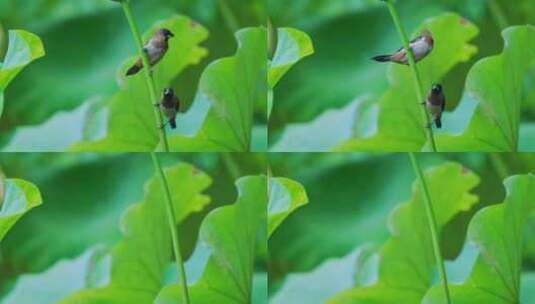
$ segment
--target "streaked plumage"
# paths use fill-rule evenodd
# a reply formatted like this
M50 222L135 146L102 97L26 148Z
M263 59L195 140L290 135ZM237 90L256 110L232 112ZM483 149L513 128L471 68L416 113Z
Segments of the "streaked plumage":
M425 30L422 35L412 40L409 45L414 55L416 62L420 61L428 55L433 49L434 45L434 41L432 36L429 31ZM409 61L405 48L402 47L393 54L389 55L382 55L373 57L372 59L379 62L393 62L401 64L408 65Z
M146 43L143 49L148 56L149 62L151 67L157 64L163 57L166 53L169 47L168 42L169 39L175 35L172 32L166 29L158 29L155 33L151 39ZM137 74L143 67L143 63L140 57L133 66L129 68L126 74L127 76Z
M172 129L176 129L176 118L177 114L180 110L180 102L179 98L175 96L174 91L170 88L165 88L163 94L162 99L158 105L160 109L168 121L169 124Z
M446 100L441 84L434 84L426 99L425 105L428 111L432 116L434 122L437 128L442 128L442 122L441 120L442 114L445 109Z

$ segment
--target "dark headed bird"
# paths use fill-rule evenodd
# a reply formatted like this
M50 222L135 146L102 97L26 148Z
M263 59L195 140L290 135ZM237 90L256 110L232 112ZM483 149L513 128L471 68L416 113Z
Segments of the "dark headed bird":
M442 86L439 84L433 84L432 88L428 95L425 103L424 103L428 111L432 116L437 128L441 128L442 126L441 116L445 108L446 101L445 96L443 92Z
M409 46L413 53L416 63L424 58L433 50L434 42L433 38L431 34L428 30L424 30L421 35L410 42ZM404 47L402 47L393 54L389 55L383 55L377 56L371 59L380 62L393 62L401 64L408 65L409 61L408 58L407 53Z
M176 116L180 109L180 100L175 95L173 89L169 88L164 88L163 95L161 101L157 105L163 113L167 119L172 129L176 129ZM166 125L162 126L163 127Z
M169 46L168 41L171 37L175 37L173 33L167 29L162 28L156 31L152 38L147 42L143 48L144 52L147 54L149 61L151 67L157 64L163 57L167 51ZM128 70L126 74L127 76L137 74L143 67L143 62L140 57L135 64L130 68Z

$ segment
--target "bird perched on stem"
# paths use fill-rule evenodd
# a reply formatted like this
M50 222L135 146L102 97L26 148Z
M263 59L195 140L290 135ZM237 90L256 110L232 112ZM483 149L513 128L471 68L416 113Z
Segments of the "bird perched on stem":
M152 38L147 42L143 48L143 51L147 54L149 62L151 67L157 64L163 57L167 51L169 46L168 40L175 35L168 29L163 28L157 30L154 34ZM129 68L126 74L128 76L133 75L139 72L143 67L143 62L140 57L133 66Z
M175 96L173 89L169 88L165 88L163 92L162 98L158 104L156 104L160 109L163 113L167 119L169 124L172 129L176 129L176 118L177 114L180 110L180 102L179 98ZM165 127L165 123L162 127Z
M433 117L436 127L440 129L442 126L441 116L445 108L446 100L443 90L442 86L439 84L433 84L433 85L427 97L426 101L421 104L425 105L428 111Z
M434 41L432 35L429 30L424 30L420 36L410 41L409 46L413 53L416 62L421 60L427 56L433 49L434 45ZM405 48L402 47L393 54L389 55L382 55L373 57L372 59L379 62L392 62L407 65L409 64L409 59Z

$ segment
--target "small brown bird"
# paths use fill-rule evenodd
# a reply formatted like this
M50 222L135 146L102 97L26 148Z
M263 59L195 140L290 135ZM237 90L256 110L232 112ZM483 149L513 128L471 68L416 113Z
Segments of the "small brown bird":
M433 84L432 88L427 97L426 102L421 104L425 105L428 111L433 117L436 127L440 129L442 126L441 116L445 108L446 100L441 84Z
M421 35L410 42L409 46L414 54L415 59L416 63L424 58L433 50L434 42L432 35L428 30L424 30ZM408 58L407 53L404 47L402 47L393 54L389 55L382 55L374 57L372 59L379 62L393 62L401 64L408 65L409 61Z
M157 64L163 57L167 51L169 46L168 40L175 35L167 29L163 28L156 31L152 38L146 43L143 49L148 56L149 62L151 67ZM140 57L133 66L129 68L126 74L127 76L137 74L143 67L143 62Z
M173 89L169 88L164 88L163 95L161 101L156 106L160 106L160 109L168 120L169 125L172 129L176 129L176 118L177 114L180 110L180 102L179 98L175 96ZM165 127L165 123L163 127L161 128Z

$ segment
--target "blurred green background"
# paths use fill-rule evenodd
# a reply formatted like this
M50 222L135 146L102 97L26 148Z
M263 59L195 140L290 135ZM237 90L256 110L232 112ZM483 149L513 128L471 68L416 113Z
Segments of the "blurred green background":
M0 245L0 300L10 290L21 275L42 272L61 260L75 258L98 244L112 245L122 238L119 229L119 218L129 206L140 201L143 197L143 187L146 181L155 174L149 154L64 154L53 153L33 154L1 153L0 158L0 167L3 175L27 180L37 185L43 197L43 204L25 215L10 231ZM206 193L211 197L212 203L201 212L188 217L181 228L182 247L185 258L189 258L197 240L199 226L208 212L219 206L233 203L237 197L235 181L239 176L265 174L266 160L265 155L252 153L244 154L176 154L160 154L163 167L173 165L180 161L190 163L207 173L214 181ZM265 253L260 252L257 267L258 271L266 271Z
M347 256L363 245L380 246L390 234L388 230L387 221L389 215L396 206L410 198L412 182L416 179L407 154L309 153L305 154L269 154L269 162L274 176L284 176L294 179L303 184L308 194L309 204L297 210L284 221L269 240L270 263L269 268L270 296L276 294L292 275L294 296L298 296L300 290L309 290L311 294L321 294L325 287L335 285L343 279L343 272L355 273L355 269L344 269L343 265L339 271L324 272L320 277L315 276L316 287L307 276L328 260ZM445 258L451 260L459 256L465 240L466 229L470 219L475 212L484 206L502 202L505 194L502 181L506 176L535 172L535 154L434 153L418 153L418 158L423 169L450 161L458 162L481 177L481 182L473 193L479 196L480 202L475 208L458 216L447 225L441 240ZM526 235L527 252L524 261L524 270L535 271L535 238ZM301 289L295 286L301 281Z
M275 89L274 111L270 118L269 142L271 147L280 139L285 127L291 124L310 122L328 110L342 108L363 95L380 96L388 86L386 75L388 65L375 63L370 58L378 54L388 53L401 45L400 40L387 9L380 0L296 0L292 1L278 0L268 0L268 12L274 27L296 27L310 35L315 47L314 55L303 60L290 70ZM480 0L438 0L434 1L418 0L394 1L405 30L410 34L426 19L447 12L455 12L476 24L481 32L473 42L480 51L469 61L454 68L446 77L445 93L448 99L447 111L453 111L458 105L463 92L467 71L481 58L500 53L503 47L501 31L497 17L490 9L489 4L494 1ZM530 0L496 0L510 25L520 25L532 23L535 18L535 4ZM522 113L522 121L535 121L535 85L535 68L532 68L526 80L526 96ZM334 125L341 123L333 120Z
M130 31L120 5L109 0L74 1L70 0L0 0L0 59L6 47L5 34L8 29L23 29L36 34L43 40L46 56L28 66L7 89L5 96L6 105L0 124L0 147L8 144L16 131L24 126L40 126L56 114L76 109L85 103L110 96L117 91L116 73L125 59L135 54L136 50ZM189 107L194 98L201 73L208 64L216 59L234 54L236 47L235 31L244 27L264 25L265 21L265 3L261 0L136 0L131 2L136 20L142 32L157 21L178 13L190 16L209 30L209 38L202 44L209 52L202 62L188 69L173 81L172 85ZM62 122L37 134L41 137L47 136L48 145L65 146L67 141L74 141L85 123L83 113L72 112L70 117L61 117ZM258 109L256 120L260 123L265 123L265 109Z

